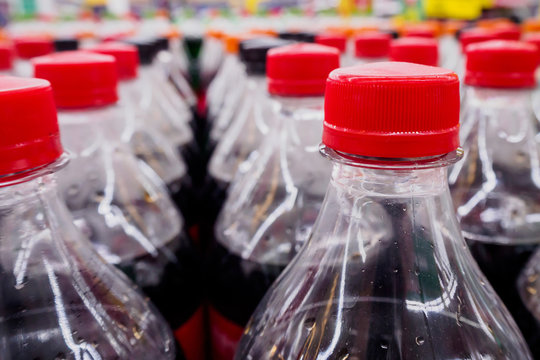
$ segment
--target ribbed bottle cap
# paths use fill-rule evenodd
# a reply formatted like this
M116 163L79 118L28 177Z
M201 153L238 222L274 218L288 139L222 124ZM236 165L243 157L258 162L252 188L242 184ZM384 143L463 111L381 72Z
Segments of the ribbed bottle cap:
M61 156L63 149L61 144L55 104L50 83L44 80L28 78L3 77L0 83L0 119L2 130L2 136L0 136L0 175L12 174L40 167L51 163Z
M14 38L14 44L16 52L18 57L24 59L30 59L39 56L45 55L54 52L54 46L51 38L46 36L22 36Z
M438 66L438 44L436 40L432 38L410 37L405 37L399 39L393 40L390 46L389 58L391 61L408 62L432 66Z
M328 77L325 95L325 117L323 135L323 143L329 147L341 152L363 156L390 158L411 158L441 155L457 150L459 143L459 109L460 105L459 82L457 75L445 69L416 64L396 62L381 62L334 70Z
M535 71L539 61L539 56L537 48L532 44L517 41L505 40L493 40L491 41L473 44L468 46L466 50L466 68L465 83L474 86L505 88L516 88L531 87L535 86Z
M79 46L79 40L76 38L58 38L53 41L53 43L55 51L59 52L62 51L73 51L78 50Z
M505 24L501 24L493 28L493 30L495 33L498 39L509 40L513 40L517 41L521 39L521 30L519 26L515 24L509 23Z
M115 59L118 72L118 78L121 80L129 80L137 77L137 69L139 64L139 60L137 47L127 44L116 42L104 42L106 43L101 43L93 47L86 49L93 52L113 56Z
M13 58L14 54L13 47L10 43L4 43L0 42L0 71L8 70L12 69Z
M111 56L82 51L63 52L40 57L33 60L35 77L46 79L52 84L56 105L60 108L82 108L107 105L115 103L118 99L117 94L117 68L115 59Z
M260 75L264 75L266 71L266 57L268 50L277 47L291 44L291 42L289 41L277 38L264 37L262 38L258 38L241 41L239 49L240 60L244 63L248 74Z
M339 52L336 48L315 44L299 43L276 48L269 50L267 58L267 74L268 90L270 94L284 96L324 96L326 78L331 71L339 67Z
M334 33L321 33L316 36L315 41L317 44L329 46L333 47L337 49L343 54L346 50L347 38L344 34Z
M388 33L378 32L368 32L357 35L354 40L355 44L355 53L356 57L361 58L380 58L388 56L391 37Z

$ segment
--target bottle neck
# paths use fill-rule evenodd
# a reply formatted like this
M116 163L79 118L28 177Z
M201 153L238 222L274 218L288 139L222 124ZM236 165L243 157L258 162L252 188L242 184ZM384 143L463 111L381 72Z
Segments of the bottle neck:
M467 86L465 92L466 104L471 106L498 109L506 109L511 111L517 109L530 108L532 101L532 89L526 88L511 89L505 88L493 88L481 87Z

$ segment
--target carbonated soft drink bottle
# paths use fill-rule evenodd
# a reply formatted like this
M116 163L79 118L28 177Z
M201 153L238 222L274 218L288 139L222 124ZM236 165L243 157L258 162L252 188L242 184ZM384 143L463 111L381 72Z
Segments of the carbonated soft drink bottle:
M110 263L115 265L133 279L151 299L171 325L188 359L202 359L204 355L199 262L195 253L182 232L183 221L169 197L164 184L150 167L144 167L121 137L125 130L126 120L125 111L117 104L117 69L114 57L82 51L78 52L63 52L34 59L35 76L49 80L53 87L64 145L72 153L72 162L59 175L60 190L76 224L90 240L98 252Z
M454 166L449 175L450 187L463 233L478 264L510 311L514 313L518 326L524 318L516 312L522 307L516 286L517 277L540 241L540 201L538 194L540 187L539 176L540 172L538 136L539 132L538 119L534 112L531 97L535 84L534 76L539 58L535 45L515 41L495 40L467 46L466 84L461 121L461 140L464 150L464 160Z
M223 135L211 157L208 168L209 177L206 182L207 203L209 207L207 214L209 224L204 228L213 229L213 223L226 197L228 187L239 169L240 165L244 163L242 170L244 173L249 167L245 161L250 157L254 158L256 149L260 146L261 141L269 131L271 110L266 87L265 73L266 69L266 54L269 49L289 44L289 41L273 38L258 38L241 41L240 46L240 56L248 76L241 98L242 99L230 125Z
M209 317L214 360L232 359L236 345L248 320L266 291L307 239L319 210L329 181L331 167L317 153L323 121L323 96L326 77L331 71L339 66L339 53L337 49L315 44L295 44L272 49L268 52L267 69L268 88L275 110L270 131L264 138L260 148L260 154L249 170L233 182L230 194L216 223L215 238L209 264Z
M0 253L0 356L3 360L50 359L175 359L175 347L173 337L167 324L148 301L139 293L125 276L103 261L76 228L57 190L57 173L68 161L61 144L53 96L50 84L46 80L3 77L0 81L0 120L3 129L0 138Z
M162 132L163 126L159 126L160 118L145 119L145 97L148 93L145 89L146 84L138 77L138 49L134 46L121 43L107 42L87 49L93 52L109 55L115 57L120 82L118 87L120 99L126 112L127 119L126 132L122 137L131 147L136 156L150 166L165 183L173 199L183 212L189 213L185 199L184 189L189 187L189 180L186 167L176 148L166 139L166 135Z
M333 162L333 170L328 191L308 242L266 295L248 325L235 359L476 359L531 359L525 342L510 315L478 268L463 239L453 208L447 180L447 166L459 160L459 84L457 76L449 70L408 63L384 62L334 70L329 76L326 87L322 153Z
M355 56L355 63L358 64L382 61L388 59L390 44L392 38L390 34L382 32L367 32L358 35L354 38Z
M439 61L439 52L437 40L431 38L413 37L405 37L399 39L393 40L390 45L389 56L389 61L408 62L432 66L437 66Z

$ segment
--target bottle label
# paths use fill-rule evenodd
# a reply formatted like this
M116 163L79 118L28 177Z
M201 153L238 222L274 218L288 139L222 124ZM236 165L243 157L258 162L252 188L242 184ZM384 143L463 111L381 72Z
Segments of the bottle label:
M210 305L208 313L209 315L210 331L212 350L212 360L232 360L238 343L244 331L243 327L227 319L211 306Z
M174 331L175 337L179 343L184 353L186 360L205 360L205 343L204 320L204 315L203 306L200 306L186 322Z

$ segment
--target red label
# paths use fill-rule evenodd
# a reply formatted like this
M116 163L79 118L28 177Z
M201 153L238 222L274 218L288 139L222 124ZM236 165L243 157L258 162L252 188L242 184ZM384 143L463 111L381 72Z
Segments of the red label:
M229 320L222 315L215 309L211 306L208 306L209 312L210 331L212 351L212 360L232 360L238 343L244 331L244 328Z
M181 326L174 331L175 337L180 344L184 353L186 360L205 360L205 344L204 321L204 317L203 306L200 306L195 312L190 319L189 319Z

